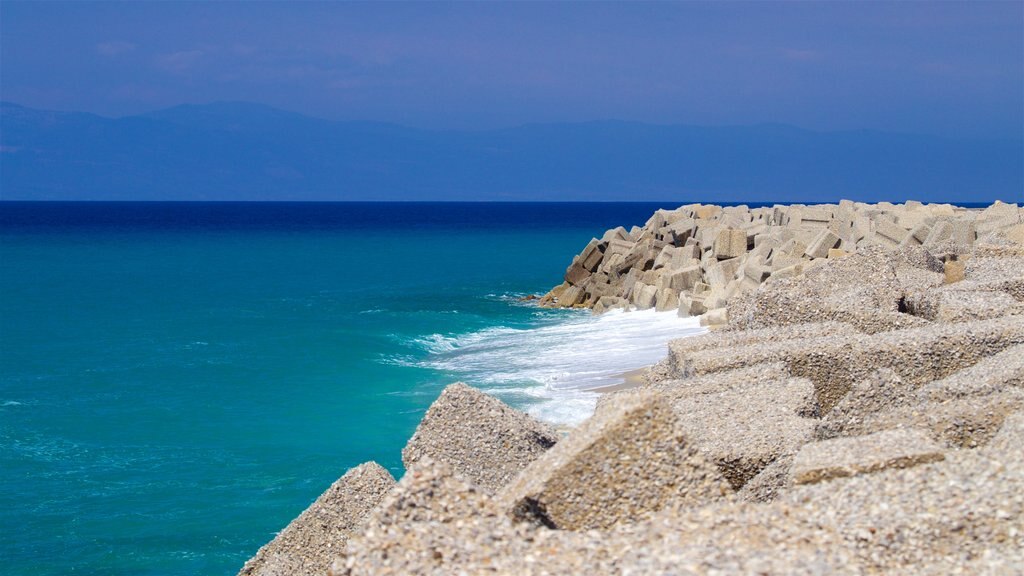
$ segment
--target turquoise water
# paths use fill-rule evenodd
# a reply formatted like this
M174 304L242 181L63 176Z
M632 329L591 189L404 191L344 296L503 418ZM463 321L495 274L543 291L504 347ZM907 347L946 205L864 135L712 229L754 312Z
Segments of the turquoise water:
M556 285L572 255L607 227L642 223L657 206L648 204L220 204L0 204L0 468L4 477L0 493L1 555L5 574L230 574L347 469L372 459L401 476L400 451L425 410L445 385L461 378L549 421L576 422L592 405L593 395L577 390L660 355L665 340L687 330L673 315L591 317L579 312L541 310L517 299ZM644 348L619 356L592 348L632 337L640 326L658 326Z

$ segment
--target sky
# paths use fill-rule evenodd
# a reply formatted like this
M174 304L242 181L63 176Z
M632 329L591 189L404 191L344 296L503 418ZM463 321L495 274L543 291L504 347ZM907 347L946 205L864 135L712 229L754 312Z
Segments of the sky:
M91 112L116 118L186 103L247 100L327 119L387 121L420 128L474 130L538 123L618 119L660 124L717 125L783 123L816 130L870 129L975 138L1021 138L1024 131L1024 2L755 2L566 3L118 2L27 2L4 0L0 5L0 98L30 107Z

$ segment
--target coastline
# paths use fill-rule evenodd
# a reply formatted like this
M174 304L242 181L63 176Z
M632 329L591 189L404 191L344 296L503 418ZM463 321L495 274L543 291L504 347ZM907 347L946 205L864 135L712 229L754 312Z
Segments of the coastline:
M618 374L619 382L590 389L602 396L595 414L564 434L466 385L453 385L431 406L403 453L408 473L398 481L382 477L384 495L343 532L332 536L332 551L311 547L290 551L276 539L259 551L241 573L267 574L298 557L336 575L496 570L524 574L670 572L689 565L696 571L799 573L811 555L824 572L899 572L928 566L937 571L1004 572L1024 562L1024 533L1010 528L1024 521L1024 461L1016 456L1024 435L1024 209L1000 202L978 212L938 204L837 204L756 209L693 205L656 213L644 227L611 229L572 260L562 284L540 299L545 306L592 308L597 315L616 308L675 310L712 330L670 342L664 362ZM349 499L363 490L348 474L337 482ZM314 507L348 506L325 495ZM289 529L317 532L297 520Z

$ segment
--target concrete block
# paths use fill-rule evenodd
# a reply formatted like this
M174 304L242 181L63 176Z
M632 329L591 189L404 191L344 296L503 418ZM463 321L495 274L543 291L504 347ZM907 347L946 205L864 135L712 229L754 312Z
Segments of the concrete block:
M687 290L692 288L702 279L700 265L692 265L685 268L668 272L668 287L678 292L683 290Z
M678 307L678 297L677 292L668 288L663 288L658 291L656 302L656 310L661 311L676 310Z
M642 310L654 307L656 303L658 290L656 286L649 285L639 282L637 282L633 290L633 302L638 309Z
M831 231L826 229L818 234L805 251L805 255L812 258L822 258L827 257L829 250L838 247L841 238Z
M488 491L497 491L529 464L558 441L558 434L553 428L509 407L500 401L462 383L449 385L430 407L402 452L403 463L408 470L427 457L447 464L478 486Z
M344 552L348 539L358 532L371 512L395 486L395 481L389 472L374 462L368 462L350 470L334 483L270 542L262 547L241 569L239 576L280 576L288 574L325 574L333 560Z
M922 431L910 429L895 429L863 436L840 438L807 444L795 455L792 470L795 485L810 484L832 479L871 473L893 468L904 468L938 461L944 459L943 449Z
M580 264L578 258L575 258L566 271L563 279L571 285L577 286L583 283L591 275L590 271Z
M582 267L591 272L596 272L604 256L604 250L607 245L602 243L596 239L592 239L580 254L579 263Z
M693 351L669 345L671 364L676 372L685 376L693 376L740 368L762 362L785 362L793 375L807 378L814 383L818 401L824 412L828 412L851 388L853 384L880 368L891 368L907 385L918 385L945 377L988 356L1024 342L1024 317L1010 317L950 324L930 324L924 327L883 332L872 335L838 335L808 339L790 339L717 349ZM730 308L730 323L735 324L737 319Z
M715 257L721 260L739 257L745 254L747 250L747 236L743 230L731 229L720 230L714 240L713 253Z
M698 506L723 499L733 492L716 468L684 435L672 410L653 392L620 396L616 402L603 405L593 416L520 474L497 498L498 506L514 519L566 530L605 529L620 523L632 523L668 507Z
M685 379L666 393L685 433L709 460L715 463L734 489L738 489L781 455L794 452L802 445L812 439L816 420L812 417L816 412L813 384L805 379L792 378L770 381L736 378L712 384L698 382L688 386Z

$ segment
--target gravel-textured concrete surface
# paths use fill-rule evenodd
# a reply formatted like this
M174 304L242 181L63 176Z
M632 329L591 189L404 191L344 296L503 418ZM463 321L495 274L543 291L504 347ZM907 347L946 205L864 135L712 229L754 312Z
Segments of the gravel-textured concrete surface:
M793 486L792 469L793 455L787 454L779 457L763 469L746 483L737 493L737 500L747 502L754 502L767 503L773 501Z
M793 480L796 485L815 483L835 478L875 472L890 468L904 468L944 459L943 449L922 431L911 429L894 429L862 436L831 439L804 445L796 455L792 465Z
M244 565L239 574L246 576L290 576L298 574L323 574L334 558L342 553L349 537L357 531L371 511L395 485L395 481L389 472L374 462L369 462L350 470L326 490L322 495Z
M888 368L882 368L871 373L865 378L854 383L848 393L819 421L815 433L816 438L822 440L841 436L846 431L855 429L863 423L882 412L915 403L915 387L906 385L896 372Z
M515 518L558 528L575 530L608 527L621 522L634 522L671 504L700 505L728 496L733 492L718 470L684 434L672 410L656 393L643 392L623 397L615 404L605 406L566 438L524 470L499 496L502 508Z
M350 542L348 556L335 563L334 575L443 574L826 574L915 573L925 567L933 573L975 570L980 574L1006 574L1024 547L1024 466L1020 458L994 458L980 451L964 451L939 462L795 487L773 504L725 503L696 508L667 508L644 521L604 531L549 530L526 523L515 524L492 511L485 495L453 477L449 470L416 479L416 490L402 491L400 513L387 513Z
M863 331L873 333L922 325L922 319L900 313L901 302L909 291L919 291L927 286L942 284L941 273L929 269L930 261L918 261L915 254L898 257L881 248L873 247L845 257L826 261L801 275L791 278L771 279L749 297L732 301L729 306L730 327L734 329L752 329L829 320L851 323ZM921 276L931 275L931 280L921 281Z
M807 378L814 383L823 414L828 412L850 389L854 383L865 378L877 368L889 368L895 371L906 384L915 385L942 378L1004 349L1024 342L1024 317L1010 317L953 324L934 324L927 327L893 331L871 335L834 336L823 338L789 340L720 349L701 350L681 357L673 352L679 371L686 375L699 375L744 367L766 362L785 362L793 375Z
M782 455L796 451L803 444L812 439L816 421L804 415L815 411L814 386L806 379L788 379L739 386L726 390L709 390L705 393L689 393L672 399L672 406L688 438L710 459L716 464L734 489L739 489L768 465Z
M506 405L498 400L464 384L458 383L447 387L429 409L402 453L405 466L409 469L425 456L447 463L479 487L496 492L513 478L525 467L558 441L558 434L552 427Z

